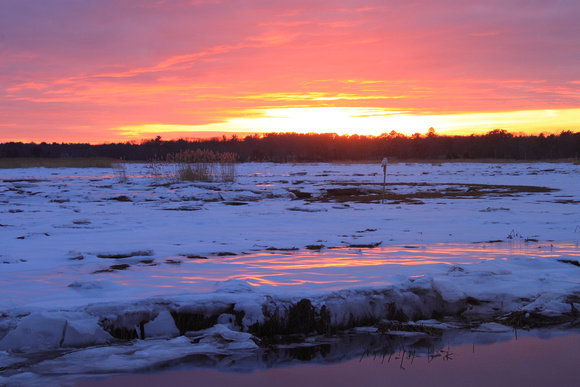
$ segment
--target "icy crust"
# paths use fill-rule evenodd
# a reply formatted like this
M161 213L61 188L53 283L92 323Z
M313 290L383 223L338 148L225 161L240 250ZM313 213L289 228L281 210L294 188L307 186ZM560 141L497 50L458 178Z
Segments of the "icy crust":
M98 325L98 317L83 312L49 311L45 312L34 312L15 321L8 322L9 330L1 341L0 350L19 351L29 351L48 350L56 348L82 347L106 343L112 337Z

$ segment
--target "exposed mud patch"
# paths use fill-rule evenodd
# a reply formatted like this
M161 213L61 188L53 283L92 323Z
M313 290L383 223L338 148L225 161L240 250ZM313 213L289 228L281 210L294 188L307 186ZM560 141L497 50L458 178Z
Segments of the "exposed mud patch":
M120 259L138 256L153 256L155 253L151 250L141 250L137 251L124 252L110 253L100 253L96 254L97 258L114 259Z
M109 200L123 202L130 202L134 201L132 199L125 195L119 195L121 196L112 197L106 200Z
M575 260L561 259L558 260L558 261L563 263L570 264L575 266L580 267L580 262Z
M286 248L282 248L272 247L274 246L264 249L267 251L296 251L300 250L300 249L296 247Z
M195 254L181 254L178 256L184 257L190 259L208 259L208 257L203 256Z

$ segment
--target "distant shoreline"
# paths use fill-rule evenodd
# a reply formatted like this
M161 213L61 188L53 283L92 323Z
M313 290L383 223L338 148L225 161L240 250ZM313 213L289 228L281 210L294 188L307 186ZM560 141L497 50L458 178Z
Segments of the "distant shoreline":
M0 158L0 169L39 168L113 168L115 164L121 161L118 159L103 157L83 158L57 158L41 157L37 158L29 157L15 158ZM393 158L389 159L389 164L404 164L408 163L425 164L466 163L495 163L499 164L532 163L571 163L576 165L580 164L580 159L576 158L533 160L503 159L491 159L487 158L477 159L400 159ZM375 164L380 165L381 160L343 160L339 161L322 161L320 162L338 165L359 164ZM149 161L141 160L136 160L128 161L120 160L124 163L146 163ZM289 161L285 163L304 164L319 163L310 161L301 161L291 162Z
M94 145L77 143L30 143L12 142L0 144L0 158L64 159L79 158L84 159L105 158L129 161L164 161L181 152L203 150L219 154L232 153L238 162L257 161L267 161L280 163L291 162L376 162L386 157L392 162L396 160L405 162L484 161L498 162L498 160L525 161L573 160L580 158L580 132L564 131L557 135L515 135L499 128L482 135L458 136L439 135L433 131L425 135L407 136L393 131L379 136L339 135L332 133L317 134L279 133L241 137L234 136L201 140L164 140L159 136L153 139L131 142Z

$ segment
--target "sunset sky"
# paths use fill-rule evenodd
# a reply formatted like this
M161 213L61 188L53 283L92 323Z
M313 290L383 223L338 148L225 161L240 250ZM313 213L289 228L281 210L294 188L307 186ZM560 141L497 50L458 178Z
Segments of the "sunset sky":
M576 0L362 0L224 1L214 0L0 0L0 142L120 142L160 136L164 139L202 137L237 132L243 135L256 132L332 132L340 134L423 133L433 126L439 134L483 133L500 127L515 133L558 133L563 130L580 131L580 1Z

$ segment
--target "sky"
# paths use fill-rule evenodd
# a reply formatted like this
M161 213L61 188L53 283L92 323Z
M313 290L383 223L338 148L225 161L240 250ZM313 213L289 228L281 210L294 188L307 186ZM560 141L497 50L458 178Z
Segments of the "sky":
M374 135L396 131L403 134L426 133L431 126L440 134L484 133L494 129L530 134L580 130L580 1L576 0L332 0L255 1L201 0L0 0L0 142L123 142L160 136L164 139L206 137L216 135L273 132L315 132Z

